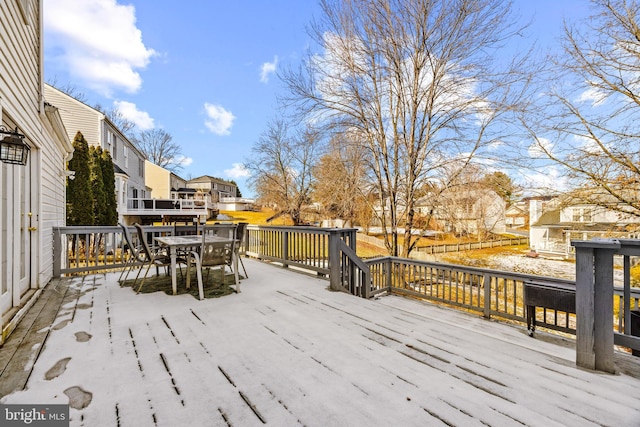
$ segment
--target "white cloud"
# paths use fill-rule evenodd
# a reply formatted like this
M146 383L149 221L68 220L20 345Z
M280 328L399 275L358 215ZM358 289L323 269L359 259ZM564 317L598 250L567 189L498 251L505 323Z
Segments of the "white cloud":
M182 155L181 155L174 158L174 163L183 167L189 166L193 163L193 159L189 157L186 157Z
M114 105L122 115L126 119L134 123L138 129L143 130L147 130L151 129L155 127L154 123L154 119L146 112L138 110L136 105L130 102L124 101L114 101Z
M529 156L533 158L544 158L548 157L546 152L553 153L553 145L548 139L544 138L539 138L529 146L528 151Z
M67 69L72 79L80 80L88 86L106 96L110 96L114 90L123 90L130 93L136 92L141 86L142 80L137 70L144 69L156 52L143 44L141 31L136 27L135 8L130 5L122 5L113 0L48 0L44 3L44 27L46 36L48 55Z
M250 174L249 170L245 168L243 164L239 163L234 163L231 169L228 169L224 170L224 173L227 177L235 179L241 178L245 178L250 176Z
M592 106L598 106L604 103L607 98L607 94L597 88L590 88L581 93L578 98L578 102L586 102L591 103Z
M230 135L230 130L236 117L232 113L221 106L207 103L204 106L208 118L205 122L206 127L213 133L219 135Z
M267 83L271 74L275 73L277 66L278 61L278 57L276 56L275 55L273 62L266 62L262 64L261 69L260 81L264 83Z
M524 175L523 179L525 188L551 190L557 192L562 192L568 190L569 187L567 178L563 176L557 166L544 166L543 171Z

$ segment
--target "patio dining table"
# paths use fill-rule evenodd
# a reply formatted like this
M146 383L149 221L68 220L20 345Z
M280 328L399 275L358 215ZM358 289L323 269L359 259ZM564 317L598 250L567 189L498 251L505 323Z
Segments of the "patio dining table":
M154 240L162 247L168 248L171 261L171 271L172 291L175 296L177 293L177 287L176 266L177 252L179 248L196 248L200 247L203 241L203 236L199 235L188 235L184 236L163 236L155 237ZM204 236L206 243L218 243L222 244L233 243L235 239L222 237L220 236L208 234ZM232 253L232 260L234 272L237 272L237 268L238 262L237 253Z

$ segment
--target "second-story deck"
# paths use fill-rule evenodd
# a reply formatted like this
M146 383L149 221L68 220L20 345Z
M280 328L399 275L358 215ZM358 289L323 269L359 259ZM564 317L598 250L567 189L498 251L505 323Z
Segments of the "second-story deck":
M243 280L242 293L200 301L189 295L139 294L117 284L118 272L59 279L49 284L34 310L40 315L27 317L0 351L0 394L2 403L71 403L71 425L151 426L156 425L231 426L272 425L343 426L453 426L570 426L636 426L640 417L640 380L633 372L637 364L630 355L618 354L618 366L630 366L631 373L604 374L575 367L575 341L541 334L532 340L523 325L510 325L401 296L382 294L374 299L357 298L344 292L330 291L326 280L248 259L246 265L249 277ZM54 318L50 325L40 323L48 309Z
M211 203L205 200L191 199L130 199L127 203L127 207L123 214L129 216L135 216L141 218L145 223L144 219L152 219L156 221L161 221L165 219L170 221L177 218L183 219L188 218L205 220L210 217L213 210Z

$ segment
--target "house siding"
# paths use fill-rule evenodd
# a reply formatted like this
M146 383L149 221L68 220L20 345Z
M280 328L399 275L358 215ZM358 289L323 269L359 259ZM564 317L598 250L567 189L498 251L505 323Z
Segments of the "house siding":
M0 3L0 20L2 27L0 34L0 123L10 130L17 128L31 149L27 166L0 163L0 272L2 311L0 344L17 324L21 311L7 321L7 313L14 313L13 309L27 304L40 294L36 290L46 285L53 276L53 262L52 227L65 224L65 192L63 178L66 158L72 147L65 135L57 114L55 124L51 123L43 100L42 11L42 0L5 0ZM28 287L24 289L19 284L23 276ZM23 187L29 181L30 187Z
M160 199L170 199L170 180L171 172L148 161L145 161L145 174L147 186L151 188L151 198Z
M52 86L44 84L44 92L46 100L58 109L65 125L69 139L73 141L78 131L81 131L87 142L91 146L103 146L102 141L100 123L102 117L101 113L81 102L65 94Z
M90 146L97 146L110 151L114 164L127 175L116 174L116 185L117 207L120 222L124 220L123 216L127 209L127 201L134 197L141 198L146 197L146 188L144 174L144 167L139 167L145 158L144 154L138 150L103 113L81 102L49 85L45 85L46 100L58 108L68 133L72 141L78 131L82 133ZM111 148L108 144L108 133L115 135ZM121 183L126 180L126 187ZM126 147L127 157L124 156Z
M40 247L42 248L41 261L40 283L47 283L51 278L53 274L53 227L66 225L66 177L60 175L65 168L65 157L63 152L49 145L43 148L40 158L40 169L42 173L39 192L40 200Z

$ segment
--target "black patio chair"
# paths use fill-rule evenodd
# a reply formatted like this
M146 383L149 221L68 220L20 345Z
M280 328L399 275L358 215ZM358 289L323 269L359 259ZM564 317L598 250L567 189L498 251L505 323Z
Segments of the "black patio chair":
M134 243L128 227L121 223L119 225L123 231L123 236L125 243L123 250L127 252L127 258L125 261L125 266L118 280L119 282L123 280L123 274L124 276L124 281L126 281L130 272L133 268L136 263L140 263L141 265L145 263L145 258L141 251L140 245L135 245ZM133 286L135 288L135 280Z
M195 263L198 283L199 296L201 300L204 299L203 282L202 277L203 269L207 268L207 283L210 268L216 267L220 267L223 283L227 265L235 275L235 282L236 292L240 293L240 287L237 269L233 270L233 257L234 257L236 241L232 239L228 241L218 242L206 242L206 234L202 235L202 243L199 251L192 251L188 259L187 270L187 289L190 285L190 266Z
M156 267L156 275L159 275L159 267L163 267L168 268L171 264L171 258L169 254L167 254L165 250L161 248L152 249L147 242L147 234L143 229L141 225L136 223L135 225L141 245L141 253L144 255L146 270L139 287L137 291L139 293L142 287L152 265ZM176 256L176 266L179 264L187 264L187 260L180 256ZM140 269L134 283L136 283L140 274L144 267L144 264ZM180 267L180 273L182 276L182 271Z

